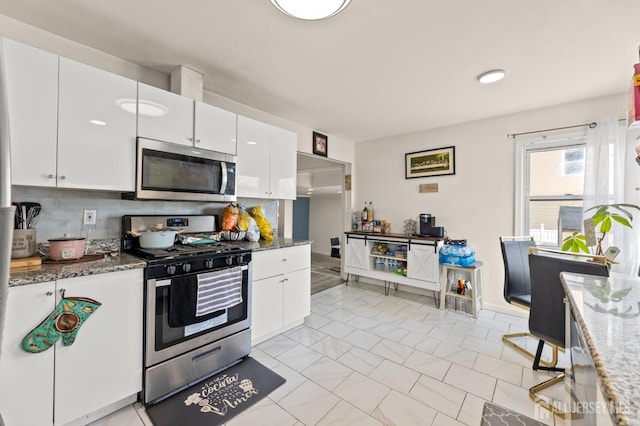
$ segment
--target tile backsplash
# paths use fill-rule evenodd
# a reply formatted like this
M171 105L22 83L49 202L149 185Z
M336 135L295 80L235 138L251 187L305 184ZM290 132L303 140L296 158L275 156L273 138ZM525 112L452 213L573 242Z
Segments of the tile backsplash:
M122 200L120 192L96 191L49 188L12 186L12 200L18 202L36 202L42 204L42 210L36 226L36 239L40 243L52 238L62 237L65 233L90 239L121 238L121 219L123 215L166 214L175 215L202 214L215 214L221 216L227 203L160 201L142 201ZM278 200L239 198L238 203L247 208L260 205L264 215L271 224L275 234L277 234ZM96 209L96 225L83 226L83 209Z

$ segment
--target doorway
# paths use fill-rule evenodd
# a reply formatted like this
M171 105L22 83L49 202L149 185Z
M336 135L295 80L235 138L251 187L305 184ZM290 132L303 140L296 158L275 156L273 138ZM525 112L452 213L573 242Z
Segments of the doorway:
M332 250L331 241L332 237L337 237L342 241L345 228L345 207L346 203L345 186L345 176L349 165L341 162L303 153L298 153L297 162L297 199L293 204L293 237L313 241L311 248L311 294L344 283L341 277L341 258L331 257ZM307 238L302 238L306 227Z

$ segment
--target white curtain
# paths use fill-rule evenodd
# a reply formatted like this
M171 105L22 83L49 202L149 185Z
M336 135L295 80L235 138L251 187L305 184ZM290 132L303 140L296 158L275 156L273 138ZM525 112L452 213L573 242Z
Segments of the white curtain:
M636 140L640 134L639 130L627 130L625 126L621 126L617 119L610 118L597 122L597 127L588 133L585 160L584 201L584 211L599 204L623 203L640 205L640 165L635 161L636 155L635 147L640 145L640 140ZM603 250L612 245L618 247L621 251L615 260L619 264L612 266L612 271L635 275L640 272L640 210L629 210L633 215L632 230L614 222L608 239L603 240ZM585 212L585 217L591 217L594 211Z

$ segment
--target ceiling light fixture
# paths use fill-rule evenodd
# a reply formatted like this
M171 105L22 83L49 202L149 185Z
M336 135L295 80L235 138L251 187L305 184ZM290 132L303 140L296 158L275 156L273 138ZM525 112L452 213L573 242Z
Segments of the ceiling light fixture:
M477 77L478 82L482 84L488 84L496 82L504 78L506 74L505 70L497 69L495 70L488 71L481 74Z
M165 106L152 101L141 99L116 99L116 104L125 111L133 114L137 113L141 115L156 117L166 115L170 110Z
M332 17L347 7L351 0L271 0L274 6L278 8L282 12L292 17L304 20L318 20Z

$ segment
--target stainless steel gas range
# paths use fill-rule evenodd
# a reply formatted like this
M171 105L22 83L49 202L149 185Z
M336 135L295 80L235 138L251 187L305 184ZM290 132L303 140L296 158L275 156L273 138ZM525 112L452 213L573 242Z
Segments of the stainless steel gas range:
M209 242L198 245L198 238L211 236L216 230L216 215L154 216L123 216L123 250L145 259L148 265L145 270L144 378L142 399L145 404L152 404L237 362L249 355L251 346L251 252L232 242ZM179 230L180 234L173 246L163 249L141 248L137 237L130 234L152 229L157 225Z

